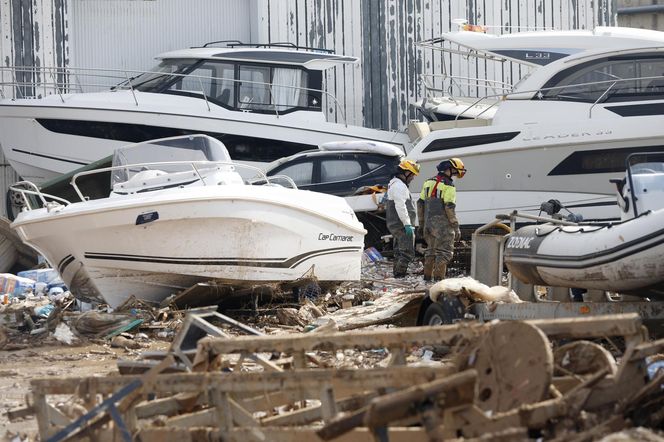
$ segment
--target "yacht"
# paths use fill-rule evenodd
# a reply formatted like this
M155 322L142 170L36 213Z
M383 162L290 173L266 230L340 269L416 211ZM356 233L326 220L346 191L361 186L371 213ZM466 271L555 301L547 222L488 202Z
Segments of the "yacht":
M345 121L344 111L334 96L322 90L325 71L333 67L347 65L349 70L359 60L328 51L279 43L260 45L243 44L239 42L213 42L200 47L173 51L157 55L158 65L150 72L137 72L66 68L0 67L0 144L10 164L22 178L38 184L112 154L114 149L123 145L172 136L201 133L214 137L225 144L233 160L259 165L315 147L322 143L341 140L360 140L392 143L404 150L411 148L407 134L347 125ZM336 122L328 122L325 115L329 109L336 117Z
M167 297L197 283L211 280L236 287L249 286L253 284L290 281L309 276L322 281L359 280L365 230L344 198L298 189L288 177L266 177L259 168L232 162L228 152L221 142L205 134L150 141L116 149L111 167L76 173L70 182L78 197L75 202L41 192L34 183L20 182L10 189L23 196L27 206L11 225L23 241L41 254L59 273L74 295L81 299L105 302L115 308L132 295L147 302L158 303ZM111 192L107 197L95 199L79 184L92 174L106 174L111 180ZM240 169L251 170L263 185L252 185L238 173ZM289 183L289 187L277 185L276 181Z
M598 27L593 30L524 32L497 36L462 28L458 31L447 33L436 39L420 43L423 47L480 57L483 63L516 62L530 70L515 86L500 84L487 85L486 80L478 80L472 88L467 87L470 79L444 75L445 85L429 92L432 96L416 104L429 121L412 124L410 130L419 141L407 156L421 163L422 170L410 189L418 192L424 180L436 173L436 165L445 158L460 157L469 171L463 179L456 181L459 193L457 209L461 224L481 225L494 219L495 215L513 210L538 212L543 201L556 198L570 211L588 220L615 220L621 216L608 182L621 176L627 156L632 153L658 151L664 144L664 33L639 29L612 27ZM488 91L477 96L458 96L453 92L441 96L439 92L460 91L459 84L466 84L465 91ZM444 105L435 106L436 100Z

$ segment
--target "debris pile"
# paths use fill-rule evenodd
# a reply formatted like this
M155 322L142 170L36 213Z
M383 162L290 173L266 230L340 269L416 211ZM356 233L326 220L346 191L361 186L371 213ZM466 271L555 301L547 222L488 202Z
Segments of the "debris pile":
M659 429L664 423L664 370L658 355L664 351L664 340L648 341L637 314L574 319L540 320L521 322L463 323L434 327L402 328L377 328L344 332L316 332L270 336L211 311L187 315L169 351L139 375L33 380L31 405L18 414L35 413L42 439L75 437L139 439L145 441L244 440L281 441L310 440L384 440L446 440L460 437L511 440L542 439L590 440L638 426ZM219 319L249 336L233 336L210 324L209 320ZM166 370L179 364L188 372L165 374ZM612 341L613 352L605 350L596 341ZM337 362L355 357L351 369ZM438 352L444 346L445 358Z
M105 305L94 305L75 299L53 269L37 269L11 274L0 274L0 289L4 292L0 306L0 350L11 351L46 345L75 345L98 340L109 341L115 337L114 346L123 341L125 348L139 348L138 342L134 340L135 336L126 332L137 329L156 336L163 331L167 331L166 337L172 338L184 315L167 307L158 309L131 296L123 305L112 311Z

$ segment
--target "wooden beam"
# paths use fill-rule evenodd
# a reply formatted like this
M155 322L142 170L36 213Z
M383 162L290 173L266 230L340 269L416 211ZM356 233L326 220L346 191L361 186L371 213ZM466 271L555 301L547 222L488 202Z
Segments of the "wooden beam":
M268 417L261 420L261 424L265 426L300 426L308 424L314 421L322 419L322 408L320 404L317 406L309 407L274 416ZM372 399L378 395L373 392L368 394L349 397L336 402L337 411L341 411L354 410L363 407Z
M317 442L322 441L316 434L314 429L302 428L266 427L248 429L234 429L227 433L217 430L198 428L185 429L177 428L154 428L140 430L138 436L142 442L193 442L197 440L227 440L248 441L293 442ZM405 428L393 427L388 429L389 442L428 442L429 438L422 427L411 427ZM334 442L375 442L373 434L368 429L361 428L352 431L338 438Z
M360 370L348 369L341 370L333 369L309 369L278 372L236 373L207 373L163 374L150 381L148 392L160 395L180 393L199 393L213 387L227 393L244 393L253 392L260 394L265 392L290 391L305 393L317 398L321 387L328 382L337 395L337 389L345 387L359 391L389 387L401 388L432 381L456 372L455 367L444 366L430 367L418 367L396 366L395 367ZM31 381L31 386L36 394L75 394L80 383L85 382L99 394L111 394L140 377L134 376L107 376L105 377L38 379Z
M414 409L413 404L428 400L436 402L439 396L443 396L446 405L452 407L472 403L474 396L474 387L478 372L472 369L427 383L415 385L407 389L374 398L368 406L349 415L341 416L317 431L318 436L322 439L327 440L335 439L359 426L369 426L374 428L386 426L395 421L404 418L413 413Z
M640 316L636 313L596 316L584 318L573 318L530 320L526 322L539 328L550 337L561 338L599 338L607 336L627 336L640 334L642 322Z
M398 328L383 330L364 330L351 333L345 332L280 336L242 336L229 339L211 337L202 339L198 342L199 350L214 355L248 352L253 353L277 352L298 353L321 350L332 351L345 348L365 349L386 348L405 348L416 345L442 344L458 337L470 339L477 337L489 329L492 325L468 322L452 325ZM526 322L536 326L549 336L560 338L598 337L609 336L626 336L640 333L641 320L637 313L611 315L583 318L575 318L532 320Z
M406 348L417 345L439 344L447 342L459 337L470 339L477 337L487 330L490 325L469 322L451 325L420 327L396 328L384 330L366 330L350 333L344 332L279 336L274 335L257 337L253 336L241 336L230 339L216 338L204 338L198 341L199 351L213 355L239 353L243 352L258 353L283 352L296 354L304 352L325 350L330 351L343 348L367 349L384 348Z

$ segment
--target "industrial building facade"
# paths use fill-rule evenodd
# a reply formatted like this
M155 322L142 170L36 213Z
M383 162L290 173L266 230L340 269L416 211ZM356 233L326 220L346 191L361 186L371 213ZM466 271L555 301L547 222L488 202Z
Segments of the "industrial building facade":
M360 0L0 0L0 58L2 67L23 66L42 68L93 68L140 71L149 70L155 63L153 57L160 52L202 45L210 41L237 40L248 43L289 42L297 45L329 49L358 58L360 63L332 68L324 74L324 88L339 101L323 100L328 120L396 131L404 130L410 120L419 118L411 104L425 95L423 76L434 76L442 72L461 76L478 77L513 85L524 72L507 62L500 68L456 55L443 55L418 47L416 43L456 29L455 19L465 19L470 23L486 26L487 32L499 34L538 29L589 29L616 24L617 0L388 0L384 1ZM5 189L19 178L1 157L0 190ZM5 69L0 72L1 83L40 81L33 77L11 78L11 69ZM15 87L3 86L0 91L4 97L16 96ZM22 91L36 96L57 91L40 92L29 88ZM0 195L4 207L5 190Z

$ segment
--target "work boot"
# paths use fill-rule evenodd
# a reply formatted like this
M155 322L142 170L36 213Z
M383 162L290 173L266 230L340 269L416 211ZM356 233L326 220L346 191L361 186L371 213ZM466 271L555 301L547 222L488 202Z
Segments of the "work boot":
M447 263L443 262L444 263L440 263L436 262L434 266L432 275L433 277L433 281L439 281L446 278L445 277L447 268Z
M395 278L402 278L406 276L407 276L407 262L405 266L404 264L400 262L395 262L395 263L393 267L393 274Z
M425 257L424 264L424 281L431 281L433 272L434 264L435 261L433 257Z

